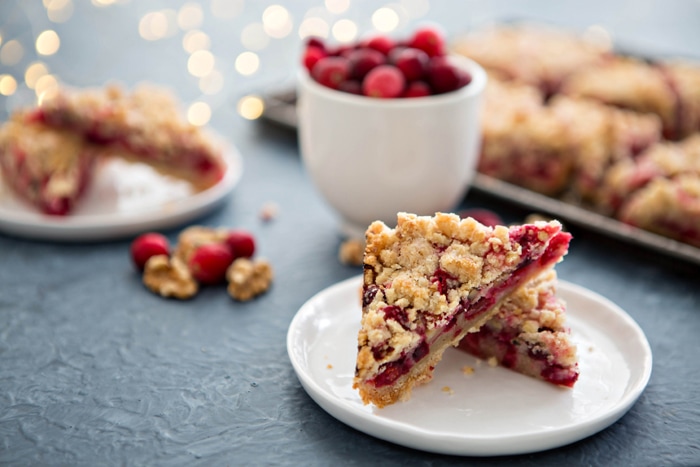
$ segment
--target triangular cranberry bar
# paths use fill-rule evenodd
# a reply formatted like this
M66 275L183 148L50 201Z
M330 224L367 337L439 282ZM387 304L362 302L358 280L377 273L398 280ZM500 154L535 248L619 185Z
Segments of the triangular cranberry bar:
M0 127L0 167L4 181L17 195L34 205L44 213L52 215L66 215L79 199L90 182L96 158L96 150L79 136L67 131L59 130L36 123L27 123L22 114L17 114L9 121Z
M33 118L54 127L71 130L91 142L118 151L120 157L148 164L163 173L186 179L198 188L208 188L220 180L225 173L225 165L220 151L202 129L189 123L184 119L176 100L169 92L155 86L141 85L128 94L116 85L97 89L77 90L60 89L57 95L43 101L40 107L34 111Z
M570 340L570 330L566 324L565 302L556 295L557 274L553 269L549 269L534 278L511 295L499 308L496 314L476 332L467 334L460 342L459 348L483 359L493 359L505 367L519 372L560 386L573 387L579 376L576 345Z
M358 350L354 388L358 389L363 402L381 407L409 398L413 386L430 380L435 366L450 345L457 345L468 331L477 329L493 315L502 301L531 278L560 260L567 251L571 235L562 231L559 222L540 222L511 227L487 227L470 218L460 219L458 215L439 213L432 217L400 213L396 228L392 229L378 221L370 225L366 233L361 328L358 335Z

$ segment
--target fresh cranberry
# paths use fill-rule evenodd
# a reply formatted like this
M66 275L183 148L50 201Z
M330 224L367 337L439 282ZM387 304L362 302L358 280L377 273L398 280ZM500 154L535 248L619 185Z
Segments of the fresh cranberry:
M384 55L388 55L395 46L395 42L387 36L379 35L381 36L375 36L366 41L366 47L376 50L380 52Z
M391 61L404 75L407 81L412 81L421 79L424 77L430 58L425 52L419 49L411 48L403 48L396 53L391 55Z
M450 92L460 88L464 78L460 70L450 63L447 57L442 56L432 58L428 65L427 76L434 93L438 94Z
M431 27L426 27L417 30L407 44L411 47L416 48L424 51L428 56L433 57L445 55L445 42L442 34L438 29Z
M242 229L232 229L228 234L225 240L226 245L229 247L235 258L249 258L253 256L255 251L255 240L253 235L249 231Z
M325 44L321 38L315 37L312 36L307 39L306 43L306 47L315 47L320 49L326 52L326 48Z
M362 95L362 85L360 81L354 80L349 80L342 82L339 86L338 90L349 93L358 95Z
M474 208L472 209L466 209L459 212L460 217L463 218L471 217L485 226L494 227L498 225L504 225L504 223L500 216L496 213L490 210L484 209Z
M426 82L422 81L414 81L409 83L407 87L402 96L406 98L423 97L431 95L431 91L430 87Z
M369 48L361 48L350 51L347 56L350 66L350 73L353 78L362 81L369 71L386 62L386 57L377 50Z
M222 283L225 280L226 272L228 268L234 260L234 256L230 248L226 245L218 243L210 243L199 246L194 252L189 261L189 268L194 278L199 282L206 285Z
M315 46L311 46L306 49L303 59L303 62L308 71L311 72L315 64L322 58L327 56L325 50Z
M328 56L318 60L314 66L311 72L313 79L322 85L334 89L338 89L339 85L348 78L350 69L348 60L341 57Z
M164 235L157 233L146 233L137 237L132 243L130 249L132 259L135 265L139 270L143 270L147 261L153 256L160 255L170 255L170 245L168 240Z
M370 97L383 98L394 98L401 95L405 86L405 79L402 73L395 67L391 65L380 65L369 72L365 78L363 85L363 94Z

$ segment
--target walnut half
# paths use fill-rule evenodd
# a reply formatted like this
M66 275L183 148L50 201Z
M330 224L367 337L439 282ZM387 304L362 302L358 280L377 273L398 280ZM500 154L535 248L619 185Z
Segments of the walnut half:
M152 257L146 262L143 277L143 282L145 286L153 292L164 297L173 297L179 299L188 299L194 296L198 291L198 286L184 262L177 257L170 258L166 255L157 255Z
M273 271L269 262L261 259L253 261L246 258L237 258L227 270L227 279L229 283L227 290L230 296L235 299L241 301L247 301L267 291L273 279Z

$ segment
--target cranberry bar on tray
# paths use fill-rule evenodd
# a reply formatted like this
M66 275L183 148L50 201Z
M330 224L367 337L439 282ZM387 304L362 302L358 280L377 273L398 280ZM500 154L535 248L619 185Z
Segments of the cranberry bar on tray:
M467 332L475 331L496 313L500 304L512 293L536 275L550 268L567 253L571 235L562 231L559 222L539 222L510 227L487 227L470 218L460 219L458 215L439 213L432 217L400 213L394 229L378 221L370 225L366 233L361 328L358 334L358 353L353 387L357 389L364 403L382 407L409 398L413 386L429 381L445 350L452 345L457 345Z

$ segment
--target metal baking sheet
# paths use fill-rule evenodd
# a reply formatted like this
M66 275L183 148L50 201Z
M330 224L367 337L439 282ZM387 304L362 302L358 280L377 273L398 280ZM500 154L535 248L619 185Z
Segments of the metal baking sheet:
M477 174L471 189L550 215L568 223L596 231L632 244L641 246L660 253L700 265L700 248L649 232L621 222L574 203L556 198L546 196L482 174ZM262 118L278 125L295 130L297 125L296 104L296 92L292 90L280 90L263 95L264 107Z

